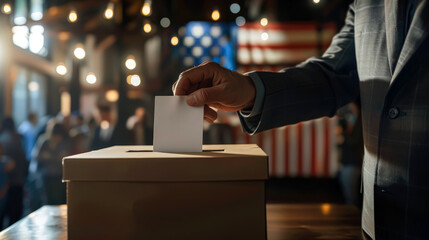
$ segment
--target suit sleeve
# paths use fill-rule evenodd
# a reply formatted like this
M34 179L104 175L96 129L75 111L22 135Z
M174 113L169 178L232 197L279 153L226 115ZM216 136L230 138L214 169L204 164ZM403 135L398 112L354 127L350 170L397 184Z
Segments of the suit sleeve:
M355 99L359 92L359 82L357 74L356 60L354 38L354 12L353 5L350 5L344 25L340 32L332 40L331 44L321 58L311 58L295 67L284 69L279 72L255 72L264 86L264 96L260 113L256 115L247 117L242 114L238 114L244 130L250 134L254 134L265 130L316 118L324 116L333 116L337 109Z

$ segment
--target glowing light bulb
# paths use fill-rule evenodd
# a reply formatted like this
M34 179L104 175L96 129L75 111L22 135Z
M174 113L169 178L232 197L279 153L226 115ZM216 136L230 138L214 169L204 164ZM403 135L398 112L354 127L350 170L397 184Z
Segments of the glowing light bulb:
M125 61L125 65L127 69L131 70L135 69L136 66L136 62L133 56L128 56L127 60Z
M86 79L87 83L91 84L95 84L97 80L97 79L94 73L88 73L88 76L87 74Z
M77 46L74 50L74 52L73 52L75 57L80 60L85 58L86 54L86 53L82 46L81 45Z
M179 41L178 37L177 36L173 36L171 39L171 44L174 46L178 45Z
M65 75L67 73L67 69L65 65L63 64L59 64L56 68L56 72L60 75Z
M117 90L115 90L111 89L113 90L108 90L105 95L106 99L110 102L114 102L118 101L119 97L119 94Z
M144 4L141 11L143 12L141 13L145 16L147 16L151 14L151 8L150 3L147 2L145 3Z
M267 18L263 18L260 20L260 24L263 26L267 26L268 24L268 19Z
M152 29L151 24L150 23L146 23L143 28L144 32L146 33L150 33Z
M141 80L139 76L140 75L132 75L130 79L130 81L131 85L135 86L139 86L141 82Z
M104 13L104 15L106 19L110 19L113 18L114 13L113 9L114 7L113 3L109 3Z
M317 4L320 3L320 0L313 0L313 3Z
M12 10L11 5L9 3L5 3L2 7L2 9L1 9L4 14L10 14Z
M73 10L71 10L68 16L69 23L70 22L76 22L78 18L77 12Z
M214 10L211 15L211 16L214 21L218 21L220 18L220 14L218 10Z

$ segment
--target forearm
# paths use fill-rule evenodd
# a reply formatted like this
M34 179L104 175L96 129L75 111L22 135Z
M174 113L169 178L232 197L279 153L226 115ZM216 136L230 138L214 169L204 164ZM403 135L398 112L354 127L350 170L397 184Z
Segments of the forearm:
M244 130L251 134L277 127L324 116L334 116L336 109L344 103L337 102L337 98L328 77L324 71L316 64L308 63L302 66L288 69L283 72L274 73L270 72L256 72L263 83L265 92L260 113L247 117L241 113L240 116Z

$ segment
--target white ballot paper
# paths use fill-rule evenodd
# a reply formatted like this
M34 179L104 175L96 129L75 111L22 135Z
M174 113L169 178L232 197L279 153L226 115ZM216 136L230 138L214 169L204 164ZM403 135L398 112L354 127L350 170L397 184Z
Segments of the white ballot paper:
M203 124L203 107L191 107L186 102L186 96L155 96L154 125L154 144L153 148L155 152L202 152Z

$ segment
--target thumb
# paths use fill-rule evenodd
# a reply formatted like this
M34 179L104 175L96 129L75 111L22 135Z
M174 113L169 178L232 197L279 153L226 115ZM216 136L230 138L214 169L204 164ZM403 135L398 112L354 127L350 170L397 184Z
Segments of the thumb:
M193 106L203 106L203 105L211 103L220 101L222 98L222 90L223 88L219 85L217 86L206 88L202 88L195 91L188 95L187 100L188 105Z

